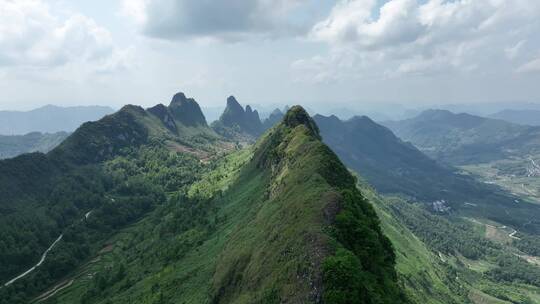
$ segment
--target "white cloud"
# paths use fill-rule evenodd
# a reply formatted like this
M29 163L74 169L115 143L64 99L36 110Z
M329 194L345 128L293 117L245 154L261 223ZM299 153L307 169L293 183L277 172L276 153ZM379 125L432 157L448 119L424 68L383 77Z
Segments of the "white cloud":
M108 30L96 24L94 20L80 14L73 13L63 18L54 15L48 5L40 0L0 0L0 66L49 67L58 67L74 62L93 62L98 68L102 68L101 64L106 64L117 54L111 35Z
M382 75L393 76L405 74L458 73L462 72L491 71L506 65L505 60L514 59L532 51L534 44L524 43L540 31L540 1L518 0L389 0L379 7L379 0L341 0L333 9L327 18L317 23L312 29L310 35L311 39L327 43L333 49L353 49L357 52L348 52L348 56L357 56L359 62L365 60L357 69L368 73L378 70ZM335 55L329 55L329 61Z
M423 29L421 25L417 23L418 7L415 0L395 0L388 2L381 7L378 20L373 20L372 15L372 11L377 4L376 0L363 0L361 1L343 1L336 5L327 19L315 25L312 32L312 37L319 40L335 43L352 43L356 44L360 47L370 49L410 42L415 40L421 33Z
M207 0L123 0L123 13L132 18L138 25L144 34L151 37L172 40L187 38L195 38L227 40L241 40L255 35L269 37L296 34L302 28L290 21L289 16L292 10L305 1L301 0Z
M538 58L524 64L517 69L517 72L523 73L532 72L540 72L540 58Z

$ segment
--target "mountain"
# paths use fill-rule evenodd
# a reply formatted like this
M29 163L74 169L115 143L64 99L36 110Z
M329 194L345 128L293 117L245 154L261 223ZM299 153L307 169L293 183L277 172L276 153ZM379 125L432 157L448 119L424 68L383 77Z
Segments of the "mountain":
M86 258L93 240L102 238L118 227L138 219L162 201L164 189L174 189L178 186L193 181L196 175L196 168L210 156L231 149L233 145L223 140L206 125L193 125L192 115L184 116L177 110L184 108L175 102L164 110L170 114L176 129L172 132L164 119L138 106L125 106L121 110L98 121L85 123L58 146L47 154L38 153L26 154L10 159L0 161L0 225L2 232L0 243L0 281L4 282L36 263L41 255L59 235L65 235L63 242L66 256L59 255L60 260L52 260L42 271L32 275L41 276L32 287L14 284L14 289L0 289L16 299L21 293L26 296L67 273L70 267ZM105 212L101 220L99 229L90 229L82 245L78 245L79 240L69 238L69 231L81 228L80 220L89 212L96 213ZM165 182L159 186L150 183L148 179L158 179ZM187 105L186 111L193 110L193 105ZM172 153L179 154L179 158L172 158ZM175 169L166 168L165 163Z
M301 107L292 107L280 123L267 132L254 146L232 153L233 145L213 132L205 123L194 102L177 95L169 107L159 105L149 109L128 105L96 122L85 123L49 154L33 153L0 162L0 190L3 194L0 200L0 279L5 285L0 291L0 303L25 303L31 300L46 303L148 303L152 302L223 303L344 303L352 299L357 303L406 303L406 297L398 286L393 248L382 232L375 212L356 186L356 181L331 150L321 142L317 125Z
M520 125L515 124L500 120L485 118L464 113L457 114L444 110L428 110L414 118L401 121L385 122L384 124L395 132L397 136L412 143L426 154L442 162L458 165L486 162L517 156L522 157L540 152L540 128Z
M479 183L431 160L411 145L401 141L388 130L365 117L356 117L347 121L317 115L313 119L299 106L293 107L253 145L241 149L232 141L217 134L208 126L195 101L178 94L168 106L160 105L147 109L130 105L98 121L84 124L52 152L27 154L0 162L0 283L0 303L273 303L505 303L538 303L539 269L533 265L539 214L533 205L514 202L496 187ZM447 198L452 211L440 213L433 209L430 196ZM382 197L364 183L364 178L383 190L392 196ZM356 179L346 166L360 172Z
M403 142L387 128L364 116L342 121L335 116L314 115L314 119L319 127L323 140L340 158L349 168L356 171L380 192L386 195L398 195L413 201L421 202L431 210L442 213L456 212L486 218L534 233L540 232L540 222L534 218L540 215L540 209L537 205L528 203L516 206L515 201L519 198L511 192L491 184L481 182L451 166L439 163L427 156L410 143ZM462 120L453 123L457 126L473 125L483 118L466 115ZM280 111L275 111L275 117L280 117ZM446 115L446 111L441 111L441 115Z
M212 124L212 128L218 133L229 138L240 137L248 141L252 141L262 134L264 130L257 110L253 110L248 104L244 109L238 102L234 96L230 96L227 100L227 105L220 119Z
M434 201L442 198L449 189L458 194L468 188L469 180L464 177L458 175L449 168L439 164L425 155L413 146L400 140L388 129L376 123L366 116L354 117L344 122L335 116L329 116L315 115L314 118L321 131L324 142L330 146L348 167L358 172L365 178L381 193L394 194L400 193L425 201Z
M355 117L344 122L334 116L326 117L317 114L314 118L319 128L324 142L338 155L345 165L360 174L360 189L378 213L384 233L389 237L396 251L396 268L401 285L413 303L507 303L539 303L540 281L536 279L540 274L537 259L528 256L538 256L540 226L537 219L540 213L537 203L525 203L502 189L478 181L469 176L465 176L450 167L438 164L410 144L402 141L389 130L366 117ZM386 197L379 196L367 183L371 184ZM519 281L525 285L514 284Z
M177 93L173 98L169 106L169 109L174 118L180 121L187 126L207 126L206 120L199 106L196 101L192 98L188 98L182 93Z
M376 123L366 117L355 117L347 121L342 121L334 116L326 117L317 114L314 118L320 128L322 137L325 143L332 148L347 166L357 172L380 192L389 195L405 196L410 201L422 202L434 211L443 213L454 212L486 218L534 233L540 233L540 223L536 218L540 213L540 208L537 204L525 203L516 204L515 201L518 197L493 185L480 182L467 175L462 174L456 169L440 164L426 156L412 145L402 141L387 128Z
M516 110L506 109L490 115L488 117L490 118L502 120L512 123L516 124L534 126L540 126L540 110L533 110L529 109L525 110Z
M0 159L11 158L26 153L37 152L41 152L45 153L57 146L69 135L67 132L59 132L51 134L47 133L32 132L24 135L18 135L8 136L0 135Z
M269 129L279 122L281 121L285 114L281 110L276 108L275 110L271 112L269 116L263 121L262 126L264 130L268 130Z
M62 132L71 132L78 128L84 122L97 120L108 114L110 114L115 111L108 107L97 106L61 107L48 105L37 109L25 112L9 111L0 111L0 134L9 135L21 135L33 132L51 133Z

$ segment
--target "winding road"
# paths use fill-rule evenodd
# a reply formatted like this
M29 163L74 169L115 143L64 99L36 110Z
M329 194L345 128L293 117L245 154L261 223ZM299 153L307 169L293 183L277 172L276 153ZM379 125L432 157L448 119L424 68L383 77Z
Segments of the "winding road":
M63 237L63 234L58 237L46 251L42 254L41 258L37 264L23 273L4 284L4 286L8 286L12 284L18 280L26 276L36 269L38 267L42 265L42 264L45 260L48 254L56 245Z
M26 276L32 272L38 267L42 265L50 251L52 250L63 237L62 233L51 245L42 255L41 258L37 264L23 273L4 284L3 286L8 286L12 284L18 280ZM91 210L85 214L83 220L88 219L91 214L92 214L93 210Z

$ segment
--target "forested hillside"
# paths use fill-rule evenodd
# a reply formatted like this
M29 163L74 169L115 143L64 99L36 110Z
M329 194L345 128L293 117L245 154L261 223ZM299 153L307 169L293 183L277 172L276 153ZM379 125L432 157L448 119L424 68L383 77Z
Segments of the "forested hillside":
M24 303L30 296L67 274L96 250L96 243L121 227L133 222L163 202L165 192L193 182L199 172L200 163L213 155L232 149L233 145L222 140L206 125L196 126L186 125L176 116L170 115L177 127L174 132L168 129L161 118L139 107L126 106L122 110L99 121L86 123L71 135L59 146L47 154L33 153L0 162L0 192L4 194L0 198L0 235L0 279L4 284L39 262L42 255L59 236L64 236L57 246L65 246L61 254L54 254L54 247L50 258L35 271L0 290L1 298L11 303ZM98 224L88 231L76 233L86 221L94 215L100 215ZM170 112L169 108L183 107L185 102L173 100L170 107L166 107L166 113ZM178 157L170 158L177 153Z
M17 240L25 236L35 248L27 248L15 241L3 243L1 255L7 266L1 280L6 282L35 264L40 258L33 252L44 252L49 247L46 259L33 271L1 289L2 300L7 303L23 303L31 299L54 303L100 303L107 300L116 303L178 303L299 302L350 303L398 303L407 301L397 284L393 248L380 229L376 214L366 199L356 188L354 179L332 151L321 142L317 125L300 106L291 109L280 124L273 128L252 147L226 156L219 154L234 147L213 133L201 120L195 127L184 123L167 107L161 106L147 110L128 105L119 112L100 121L84 125L48 155L36 154L0 163L6 168L29 164L27 170L12 170L10 181L14 183L1 205L11 210L11 216L2 218L3 227L13 226L19 229L4 229L2 240ZM42 175L34 182L41 187L16 182L36 172L36 165L42 166ZM173 100L174 107L189 109L193 106L184 107ZM27 253L26 257L19 251L22 247Z

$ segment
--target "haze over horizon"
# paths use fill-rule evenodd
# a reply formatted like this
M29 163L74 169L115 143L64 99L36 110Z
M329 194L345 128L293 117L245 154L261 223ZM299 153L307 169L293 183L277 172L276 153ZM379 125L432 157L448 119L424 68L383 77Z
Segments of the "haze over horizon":
M537 84L540 80L540 2L518 1L369 0L315 1L310 0L202 1L166 0L82 1L48 0L0 0L0 96L0 110L28 110L48 104L64 106L87 105L103 105L118 108L128 103L146 106L168 102L173 94L180 90L193 97L205 108L222 107L228 95L235 95L241 103L264 106L300 104L319 109L349 108L358 109L365 105L380 105L385 109L397 104L410 108L452 103L536 102L540 100Z

